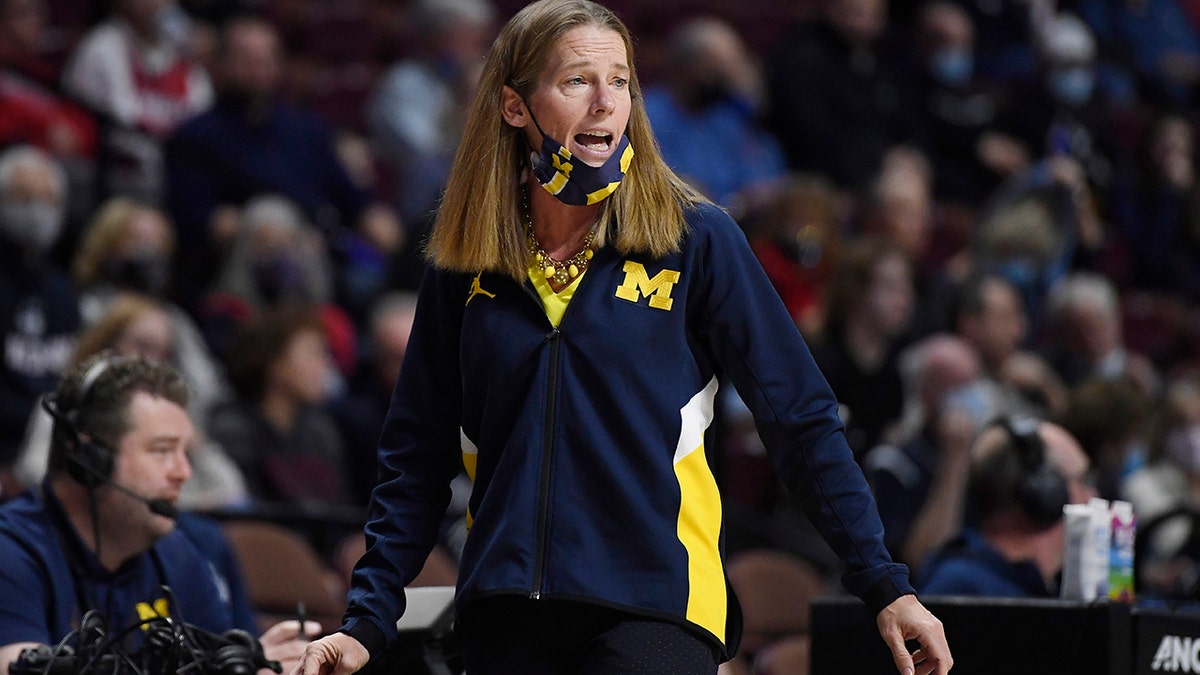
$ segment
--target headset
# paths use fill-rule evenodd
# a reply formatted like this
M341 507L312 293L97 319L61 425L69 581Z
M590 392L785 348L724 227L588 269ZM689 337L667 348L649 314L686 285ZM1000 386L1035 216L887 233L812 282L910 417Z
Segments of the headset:
M66 441L66 467L68 475L81 484L90 489L107 484L143 503L155 514L173 519L178 517L178 509L168 499L151 499L137 493L113 480L115 453L109 445L99 439L88 437L80 427L79 420L80 412L87 403L96 383L113 364L123 357L108 356L99 360L88 368L83 377L72 406L67 411L59 407L56 395L43 397L42 407L58 422L64 425L69 437Z
M43 408L57 421L65 425L68 436L66 457L68 474L78 482L90 488L96 487L111 480L114 464L114 453L104 442L85 436L79 424L80 412L87 404L95 384L112 365L113 357L107 357L97 361L85 372L72 406L64 411L58 404L57 395L43 398Z
M1063 517L1063 507L1070 502L1068 483L1062 472L1049 461L1044 442L1038 431L1041 422L1034 417L1012 415L999 418L994 424L1005 430L1011 439L1013 447L1020 462L1021 472L1015 487L1015 498L1023 512L1040 527L1048 527L1058 522Z

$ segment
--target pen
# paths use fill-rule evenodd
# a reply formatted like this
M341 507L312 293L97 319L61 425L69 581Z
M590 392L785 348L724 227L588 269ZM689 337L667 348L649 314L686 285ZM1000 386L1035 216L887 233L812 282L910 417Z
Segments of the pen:
M297 616L299 624L299 633L298 637L302 640L307 640L306 629L307 613L305 604L302 600L297 603Z

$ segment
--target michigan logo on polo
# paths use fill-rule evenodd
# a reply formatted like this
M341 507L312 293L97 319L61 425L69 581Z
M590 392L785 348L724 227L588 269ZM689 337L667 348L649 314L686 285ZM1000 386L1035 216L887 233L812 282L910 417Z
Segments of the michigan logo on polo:
M137 602L135 608L141 622L143 622L142 629L149 630L149 621L156 618L169 618L169 603L167 598L160 598L151 603L147 602Z

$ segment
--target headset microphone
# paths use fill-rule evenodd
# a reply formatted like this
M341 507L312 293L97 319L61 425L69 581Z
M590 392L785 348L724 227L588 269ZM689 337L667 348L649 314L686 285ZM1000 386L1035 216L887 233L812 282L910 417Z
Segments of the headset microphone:
M164 499L150 499L145 501L151 512L164 517L174 520L178 519L179 513L177 507L168 500Z
M179 514L177 507L168 500L160 498L156 499L150 499L138 494L132 490L115 482L110 479L105 479L104 482L121 492L145 504L152 513L174 520L178 518Z
M137 493L131 489L113 481L111 477L106 475L87 464L82 464L81 468L96 478L98 484L106 484L134 499L145 504L152 513L174 520L178 518L179 514L177 507L169 500L161 498L151 499ZM93 439L91 443L97 443Z

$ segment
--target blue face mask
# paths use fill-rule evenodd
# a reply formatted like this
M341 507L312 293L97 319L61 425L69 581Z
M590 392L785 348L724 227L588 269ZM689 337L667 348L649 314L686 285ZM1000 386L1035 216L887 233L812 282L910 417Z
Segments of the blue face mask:
M1073 106L1078 106L1087 102L1091 97L1094 89L1095 75L1090 69L1081 67L1052 71L1049 81L1051 92L1062 103Z
M634 153L627 137L623 134L616 150L602 166L594 167L576 159L563 145L546 134L534 118L534 123L543 137L541 152L531 152L531 163L534 175L545 190L566 204L582 206L596 204L609 196L616 190L627 171Z
M960 86L969 82L973 74L973 56L969 50L951 47L937 51L932 57L930 64L931 74L938 82L950 86Z

